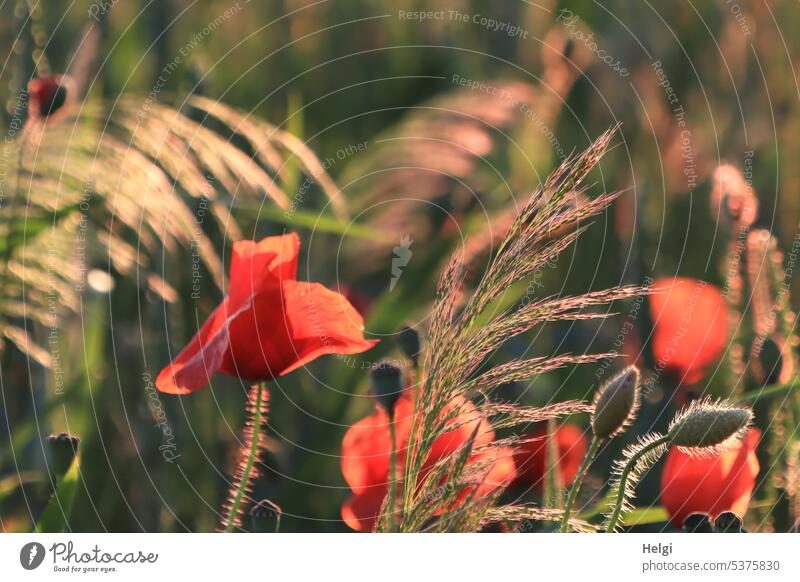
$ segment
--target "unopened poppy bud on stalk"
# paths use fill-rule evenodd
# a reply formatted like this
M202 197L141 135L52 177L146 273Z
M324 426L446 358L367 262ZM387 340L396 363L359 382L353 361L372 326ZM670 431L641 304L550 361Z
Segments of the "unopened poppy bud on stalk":
M50 467L53 474L59 477L65 474L70 467L77 453L80 438L65 432L50 435L47 439L51 462Z
M677 415L670 426L667 436L672 444L681 447L691 449L701 448L724 449L727 444L741 438L751 423L753 416L751 409L734 407L722 401L714 402L705 400L693 402L684 412Z
M254 506L249 513L252 523L252 531L255 533L276 533L279 531L282 512L281 508L276 504L270 500L264 499Z
M402 375L399 368L387 362L381 362L371 371L372 386L372 390L376 399L391 417L393 413L395 405L402 395Z
M595 397L591 422L594 435L599 439L611 438L623 432L632 422L635 418L639 407L640 396L639 383L640 376L639 371L635 366L629 366L615 376L599 389Z
M401 328L396 337L397 344L403 352L405 356L413 362L415 366L418 364L419 355L421 351L421 342L419 333L414 329L408 326L405 326Z

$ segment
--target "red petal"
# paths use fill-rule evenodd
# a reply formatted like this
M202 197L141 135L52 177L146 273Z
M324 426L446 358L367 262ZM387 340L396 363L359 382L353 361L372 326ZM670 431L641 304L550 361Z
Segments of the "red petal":
M374 530L380 510L382 504L387 492L386 486L382 489L376 488L365 494L351 496L344 503L341 510L341 515L346 524L353 529L357 531L364 531L369 532Z
M661 479L661 501L675 525L680 527L687 516L692 513L704 513L714 517L725 511L731 511L743 517L747 509L759 470L759 465L755 452L760 436L760 431L752 428L740 445L719 455L709 458L695 458L675 448L669 450Z
M526 486L531 486L539 489L543 487L545 475L546 459L546 426L540 425L528 437L538 439L523 443L515 455L519 483ZM588 444L581 428L572 424L564 424L557 428L555 435L559 456L558 464L559 472L559 478L564 486L570 485L577 474L580 464L588 449Z
M390 434L388 426L388 415L382 410L376 410L373 414L357 422L349 428L342 442L341 467L344 478L353 492L357 494L364 494L377 487L386 487L390 460Z
M325 354L352 354L364 352L376 344L378 340L366 340L363 335L364 325L363 319L343 295L330 290L319 284L293 281L285 281L282 285L286 323L291 334L294 356L291 362L279 373L286 374Z
M727 307L721 291L713 285L692 278L677 277L656 280L652 286L653 294L649 296L651 314L654 324L652 350L658 366L677 376L683 383L692 384L702 379L705 368L717 361L726 347L728 335L727 322Z
M228 347L228 321L230 304L227 298L211 315L191 341L178 355L171 364L162 370L156 380L156 387L162 392L174 394L185 394L193 392L205 386L213 374L220 369Z
M234 305L238 306L246 302L248 298L262 290L265 285L277 283L284 280L294 280L296 276L300 241L296 232L281 236L267 237L257 243L249 240L238 241L234 243L230 269L229 294Z

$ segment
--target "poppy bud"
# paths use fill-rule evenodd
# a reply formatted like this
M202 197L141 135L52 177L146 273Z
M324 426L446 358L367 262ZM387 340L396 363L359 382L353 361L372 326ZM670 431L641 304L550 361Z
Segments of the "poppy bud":
M668 435L673 445L692 449L697 448L715 448L724 447L727 441L734 441L742 437L751 422L753 415L750 409L734 407L722 401L714 402L704 400L694 402L674 419L669 428Z
M713 527L708 515L701 513L692 513L685 518L683 522L682 529L687 532L692 533L713 533Z
M405 355L408 358L416 365L418 364L418 360L421 349L421 342L419 333L414 329L408 326L403 326L398 333L396 337L396 343Z
M78 445L80 441L79 437L63 432L62 433L51 435L47 438L48 447L50 455L50 471L57 477L63 476L69 469L77 453Z
M615 376L599 389L595 397L591 423L595 438L611 438L621 433L635 418L639 405L639 370L634 366L630 366Z
M717 532L728 533L742 533L745 531L742 526L742 519L734 513L730 511L725 511L727 512L720 513L715 520L715 528Z
M757 368L760 368L760 375L764 385L777 383L783 366L783 357L781 350L775 342L769 338L766 338L758 353L758 357Z
M401 372L399 368L387 362L381 362L371 371L372 386L372 390L376 399L385 410L392 416L395 404L403 394Z
M281 508L276 504L270 500L264 499L254 506L249 513L252 523L252 531L255 533L276 533L279 531L282 512Z

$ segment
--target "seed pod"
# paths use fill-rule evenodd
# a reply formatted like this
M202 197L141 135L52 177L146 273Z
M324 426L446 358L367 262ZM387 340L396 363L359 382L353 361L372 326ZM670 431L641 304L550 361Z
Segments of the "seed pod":
M419 333L414 329L408 326L404 326L399 331L396 337L396 342L399 347L407 358L409 358L416 366L418 363L419 355L421 351L421 342Z
M379 404L392 416L395 405L402 395L402 375L399 368L387 362L381 362L371 371L372 387L372 391Z
M713 533L714 529L708 515L701 513L692 513L685 518L682 525L683 530L690 533Z
M726 402L721 401L713 402L707 399L692 402L690 406L676 416L669 428L668 435L672 444L687 449L688 453L697 453L696 449L708 449L703 453L714 453L725 449L729 445L742 437L751 423L753 416L751 409L735 407Z
M717 532L726 533L742 533L745 531L742 526L742 519L733 512L727 511L718 515L714 525Z
M252 531L255 533L276 533L279 531L282 512L281 508L276 504L270 500L264 499L254 506L249 513L252 524Z
M77 453L80 438L65 432L51 435L47 438L48 447L50 454L50 471L58 478L64 475L70 467Z
M596 392L591 422L595 438L611 438L623 432L635 418L639 407L640 396L639 383L640 374L638 369L634 366L629 366L611 379Z

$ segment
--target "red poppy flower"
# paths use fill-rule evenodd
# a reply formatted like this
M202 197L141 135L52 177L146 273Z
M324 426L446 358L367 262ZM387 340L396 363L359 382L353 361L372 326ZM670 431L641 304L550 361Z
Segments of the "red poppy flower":
M759 463L755 452L761 435L758 429L752 428L741 442L733 448L712 457L694 457L674 447L668 452L661 479L661 501L676 526L680 527L687 516L693 513L707 514L713 519L722 512L730 511L741 517L746 513L759 470Z
M529 440L525 441L515 455L515 461L517 468L517 484L541 490L544 484L546 464L547 436L547 425L539 425L527 436ZM571 485L576 476L582 461L588 449L588 444L581 428L573 424L563 424L556 429L555 436L559 455L558 464L559 481L565 486Z
M369 531L373 530L388 488L391 447L388 414L379 407L374 413L351 426L346 433L342 445L341 467L343 475L353 494L344 504L341 511L342 519L353 529L359 531ZM478 412L470 401L459 400L453 402L450 406L459 406L458 416L449 422L455 427L435 440L418 478L420 483L436 462L455 452L469 440L474 430L479 426L474 446L486 445L494 440L494 433L489 423ZM511 448L498 447L494 450L473 453L467 462L468 466L486 463L486 468L475 495L485 496L509 484L514 477L515 472ZM411 396L405 393L395 405L395 425L398 455L398 468L403 466L412 424L413 402ZM470 490L466 490L461 495L462 500Z
M724 351L728 337L726 303L721 291L716 287L703 281L682 277L657 279L651 287L653 294L649 296L651 316L654 328L651 346L657 369L687 384L694 384L701 380L707 367L717 361Z
M33 119L41 119L49 117L54 114L65 105L69 96L69 91L65 79L59 76L46 76L29 80L28 87L29 100L28 109L29 116Z
M282 236L268 237L259 242L241 241L234 243L228 294L191 341L158 376L156 385L160 391L176 394L191 393L205 386L216 371L253 381L268 380L288 373L325 354L352 354L365 351L378 342L363 339L363 319L343 296L316 283L295 281L300 241L295 233Z

